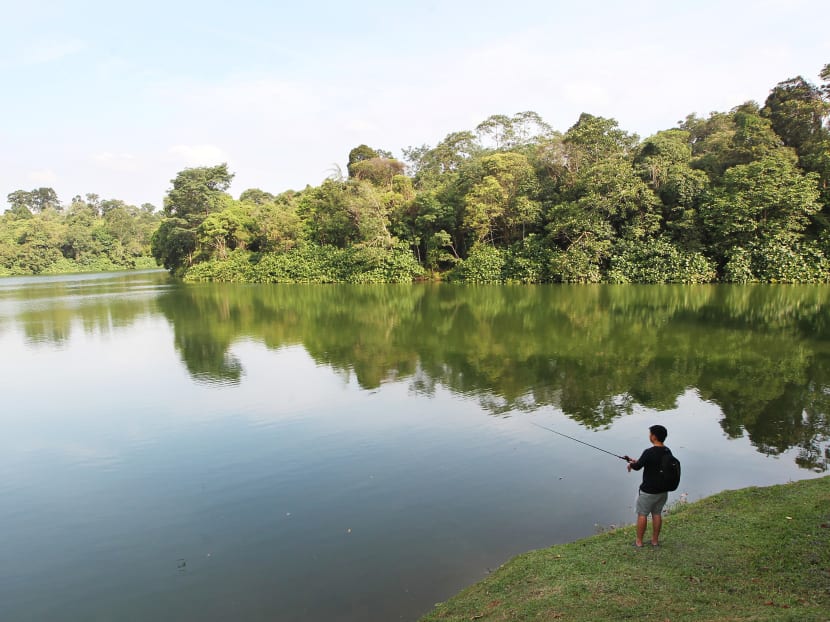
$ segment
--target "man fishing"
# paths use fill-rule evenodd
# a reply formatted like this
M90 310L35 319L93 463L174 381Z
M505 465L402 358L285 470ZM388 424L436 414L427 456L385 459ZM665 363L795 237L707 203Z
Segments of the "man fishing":
M639 459L628 458L627 471L644 469L643 478L636 504L637 519L635 547L642 548L649 514L652 518L652 533L651 544L653 548L659 546L659 538L662 525L662 517L661 513L667 500L668 494L664 486L660 471L661 460L668 450L664 444L667 434L666 428L660 425L654 425L649 428L649 439L652 445L642 453Z

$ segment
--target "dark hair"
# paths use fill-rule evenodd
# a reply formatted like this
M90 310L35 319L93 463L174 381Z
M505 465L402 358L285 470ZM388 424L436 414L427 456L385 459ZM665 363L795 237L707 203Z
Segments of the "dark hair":
M667 430L664 426L660 425L654 425L649 428L651 434L655 436L660 443L664 442L667 436Z

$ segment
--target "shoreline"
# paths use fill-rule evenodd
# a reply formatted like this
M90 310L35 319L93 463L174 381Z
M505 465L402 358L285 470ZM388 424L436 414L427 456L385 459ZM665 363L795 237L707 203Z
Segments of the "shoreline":
M830 620L830 476L778 485L725 491L688 504L675 504L664 517L661 547L634 549L634 524L565 544L520 554L501 566L494 573L433 608L419 622L475 620L562 620L585 621L611 619L710 620Z

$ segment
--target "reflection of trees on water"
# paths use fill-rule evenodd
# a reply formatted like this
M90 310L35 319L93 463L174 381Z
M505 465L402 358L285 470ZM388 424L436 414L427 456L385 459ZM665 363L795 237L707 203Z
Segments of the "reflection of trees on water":
M301 344L315 361L355 377L362 388L371 389L391 379L408 379L413 391L429 395L439 386L475 398L493 415L553 406L587 427L605 427L638 404L659 410L675 408L678 397L691 388L723 410L722 428L731 438L747 434L759 451L775 455L795 446L801 450L797 462L807 468L827 468L821 446L830 435L828 393L830 389L830 325L827 318L828 290L822 287L712 286L455 287L443 285L393 287L371 286L197 286L172 289L160 298L159 305L174 327L176 346L195 379L237 383L242 372L239 362L228 357L231 344L248 337L273 348Z
M123 276L98 275L74 276L80 280L41 277L26 286L0 288L0 303L7 302L13 311L14 324L21 326L27 341L31 343L47 343L60 346L68 343L74 331L82 330L86 334L108 335L117 328L130 326L141 317L147 317L155 311L153 295L142 295L142 287L154 288L168 276L155 273L127 273ZM0 317L0 328L13 325L8 318Z
M213 298L199 295L195 286L192 290L182 286L171 289L157 299L159 308L170 319L174 333L174 344L191 376L199 381L211 384L238 384L242 375L242 365L229 351L233 342L240 337L241 325L236 319L239 313L230 303L221 296Z

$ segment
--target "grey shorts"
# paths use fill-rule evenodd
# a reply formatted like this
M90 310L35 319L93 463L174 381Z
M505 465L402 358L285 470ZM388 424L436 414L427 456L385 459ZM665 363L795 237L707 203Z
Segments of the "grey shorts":
M640 491L636 504L636 511L638 515L660 514L665 506L669 494L666 492L654 494Z

